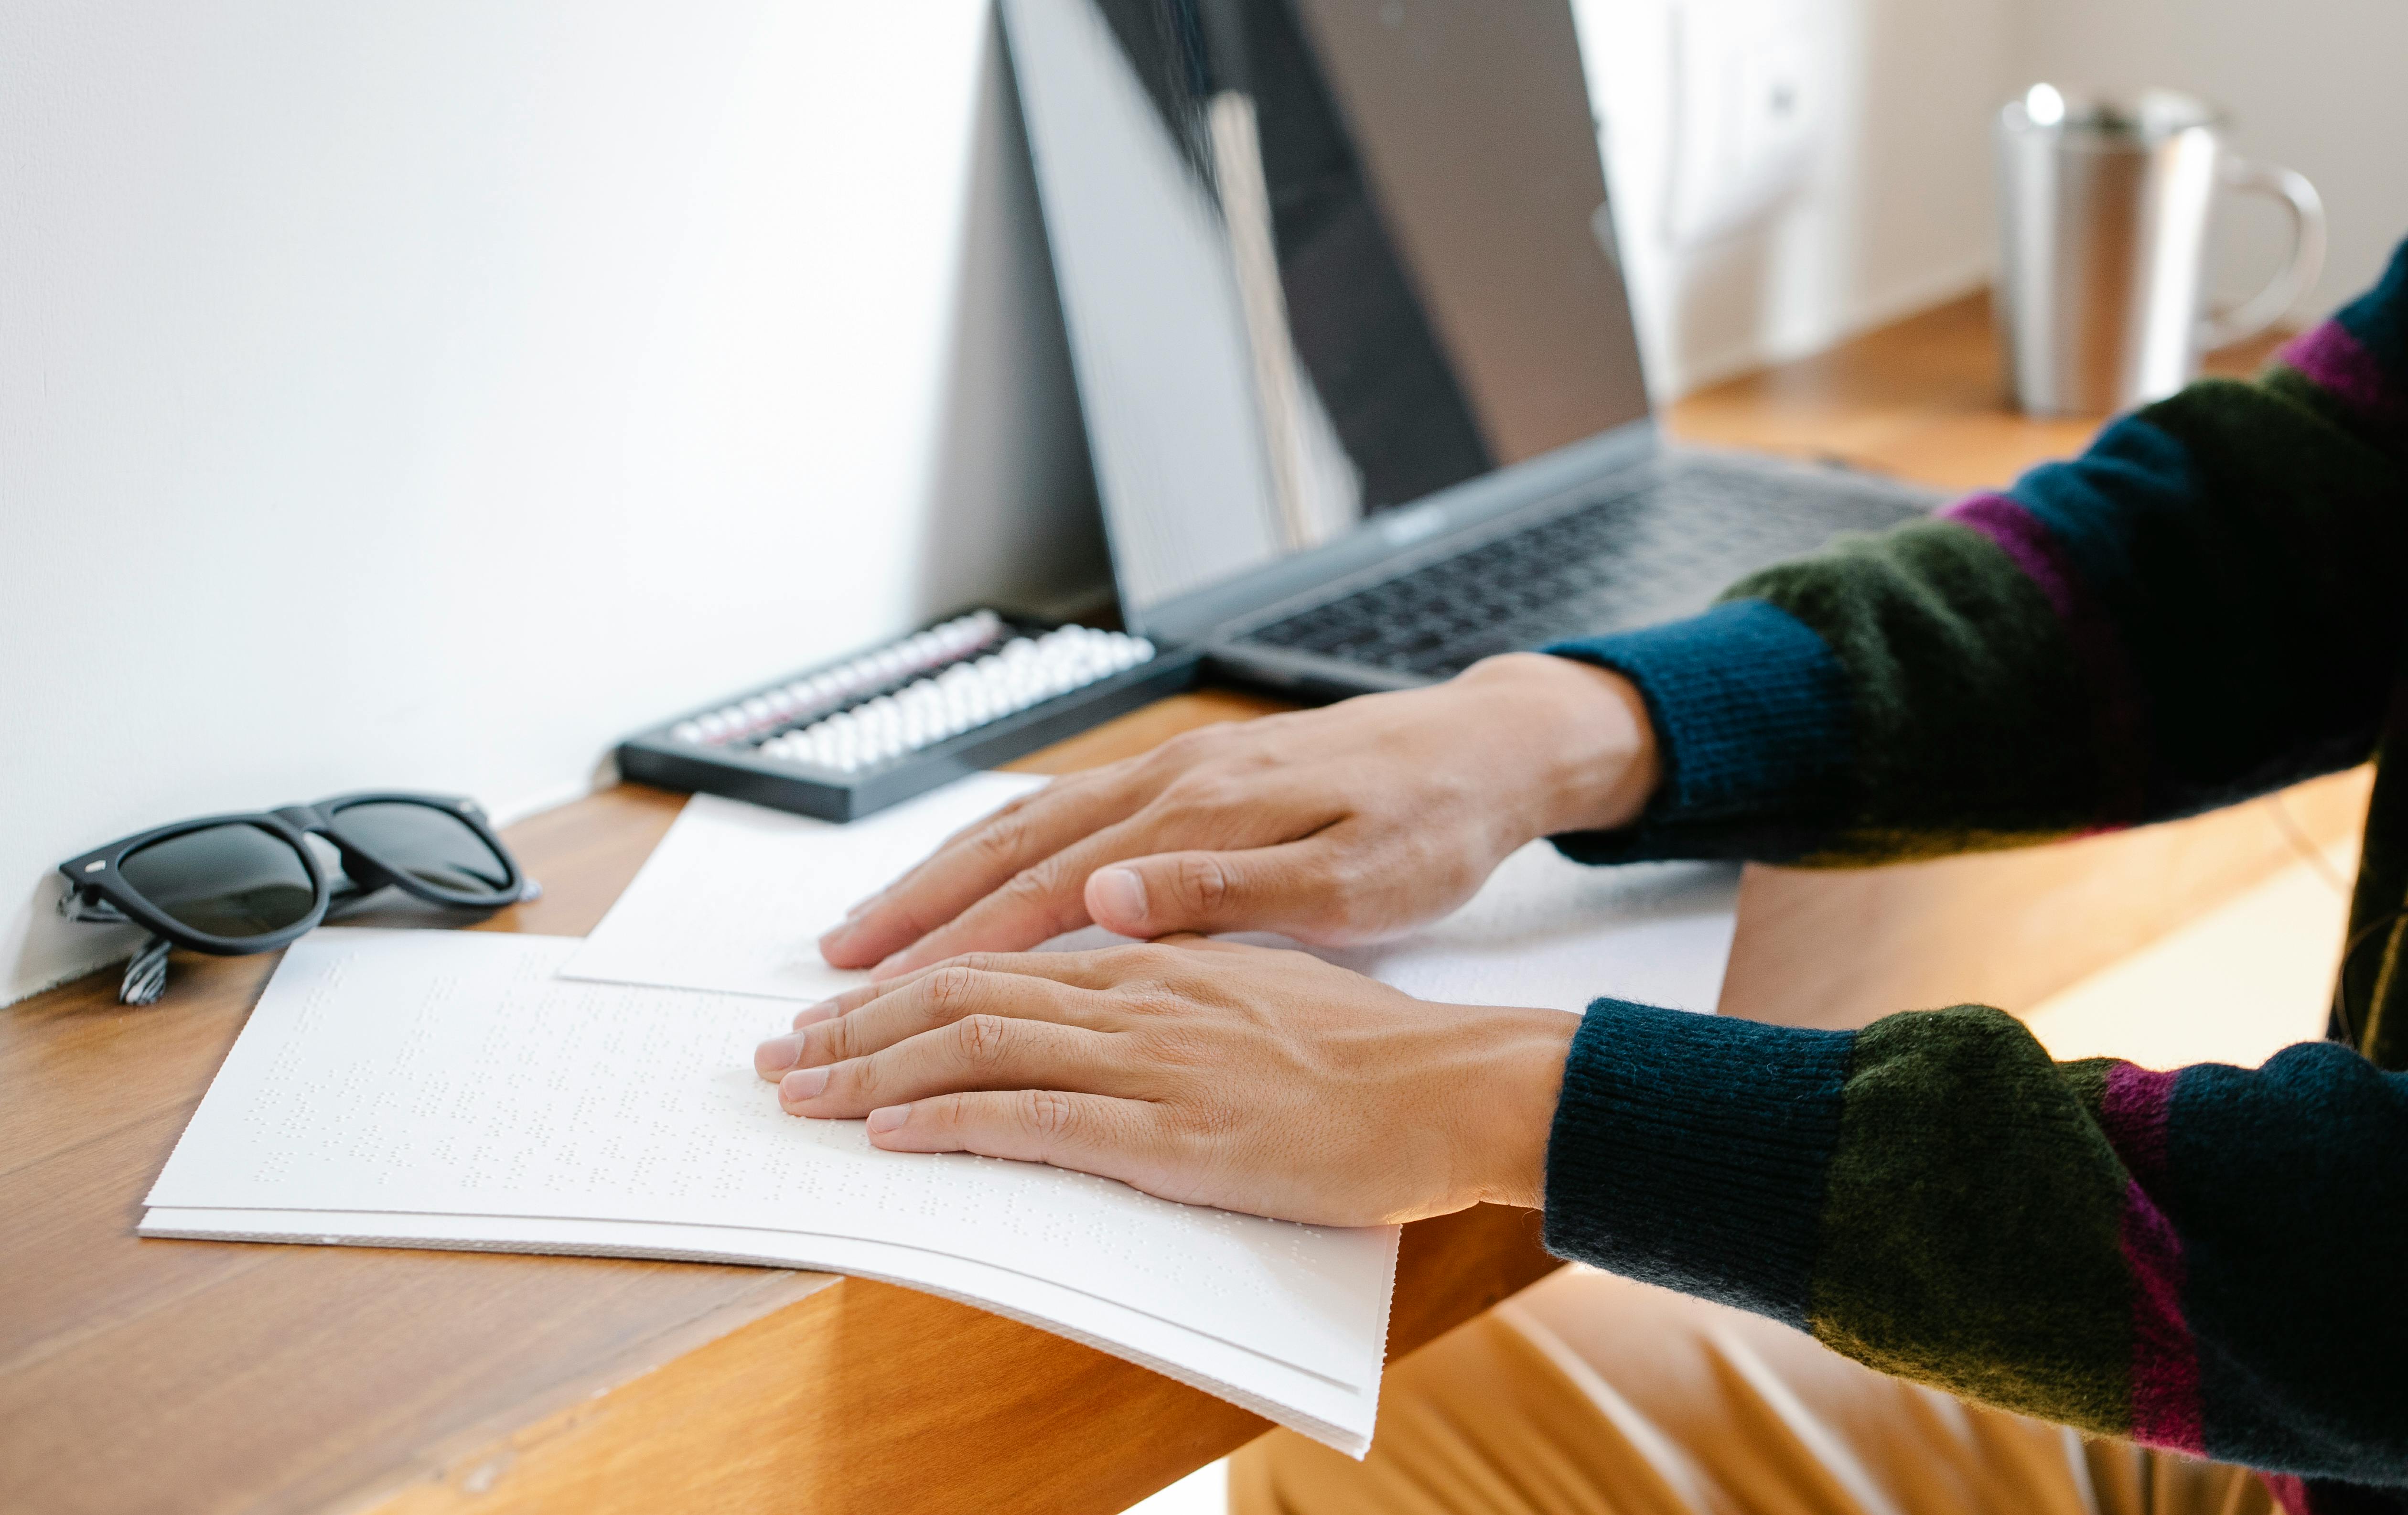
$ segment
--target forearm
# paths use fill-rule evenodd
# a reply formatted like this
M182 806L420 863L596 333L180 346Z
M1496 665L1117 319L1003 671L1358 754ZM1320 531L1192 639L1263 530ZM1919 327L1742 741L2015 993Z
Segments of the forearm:
M2369 1281L2408 1253L2408 1084L2336 1046L2298 1047L2257 1072L2209 1066L2163 1075L2104 1060L2057 1065L2012 1017L1977 1008L1895 1016L1856 1034L1794 1030L1600 1001L1589 1012L1568 1065L1547 1162L1547 1242L1559 1253L1786 1320L1872 1366L2084 1429L2311 1476L2379 1483L2408 1481L2408 1326L2396 1285Z
M2039 840L2186 814L2365 759L2372 748L2408 625L2408 248L2380 288L2306 339L2257 383L2205 382L2109 427L2084 455L1879 536L1856 537L1743 581L1710 614L1668 627L1560 645L1558 653L1620 671L1642 691L1662 747L1662 786L1636 826L1567 839L1567 850L1592 861L1711 854L1813 863L1870 862Z

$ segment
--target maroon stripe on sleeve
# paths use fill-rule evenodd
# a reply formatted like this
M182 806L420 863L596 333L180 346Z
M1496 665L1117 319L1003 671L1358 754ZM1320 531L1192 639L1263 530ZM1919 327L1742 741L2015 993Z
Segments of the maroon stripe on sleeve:
M2092 832L2115 829L2139 818L2145 809L2144 703L2137 671L2113 622L2086 585L2072 561L2035 515L2010 495L1982 493L1948 506L1939 514L1990 539L2042 593L2055 612L2084 671L2090 691L2092 735L2100 767L2100 815Z
M2328 321L2288 342L2278 354L2278 359L2333 396L2372 432L2398 437L2408 436L2408 394L2386 375L2373 354L2336 321Z
M2204 1453L2203 1419L2197 1344L2182 1309L2186 1270L2181 1238L2148 1193L2165 1179L2167 1160L2167 1127L2177 1075L2118 1063L2109 1071L2100 1115L2103 1131L2129 1174L2120 1240L2132 1288L2131 1435L2135 1441L2197 1455Z

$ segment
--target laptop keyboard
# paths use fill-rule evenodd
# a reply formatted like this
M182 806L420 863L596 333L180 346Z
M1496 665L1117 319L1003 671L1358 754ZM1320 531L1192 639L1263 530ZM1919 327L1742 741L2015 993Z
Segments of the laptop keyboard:
M1808 549L1838 528L1885 526L1928 504L1876 480L1857 479L1852 499L1817 476L1802 471L1706 468L1683 468L1656 482L1580 505L1524 528L1253 630L1240 640L1415 675L1443 677L1494 653L1669 619L1701 608L1746 566L1772 562Z

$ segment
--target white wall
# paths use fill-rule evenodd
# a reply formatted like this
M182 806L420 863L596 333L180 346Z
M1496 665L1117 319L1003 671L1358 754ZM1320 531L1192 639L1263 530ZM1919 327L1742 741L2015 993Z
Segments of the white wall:
M1677 248L1666 235L1666 179L1676 105L1665 68L1682 0L1573 0L1591 82L1600 108L1624 252L1655 392L1666 398L1749 367L1803 353L1984 283L1993 258L1987 130L2008 84L2014 0L1787 0L1804 8L1814 49L1811 87L1819 119L1817 141L1798 193L1754 225L1702 247Z
M1748 367L1800 354L1985 281L1993 261L1994 212L1988 130L1997 107L2037 79L2125 91L2162 85L2196 92L2229 109L2239 151L2301 170L2321 188L2331 218L2332 247L2324 278L2293 312L2299 322L2319 317L2369 284L2408 228L2408 183L2400 144L2408 143L2408 93L2395 76L2408 50L2408 7L2391 0L2345 0L2292 7L2250 0L1784 0L1810 11L1826 115L1802 190L1756 226L1706 247L1679 250L1664 237L1664 179L1673 105L1664 63L1681 5L1731 6L1743 0L1574 0L1591 79L1598 88L1624 245L1656 393L1669 397ZM2217 284L2229 296L2253 292L2284 256L2285 222L2277 209L2235 203L2218 229Z
M337 7L260 0L20 0L0 8L0 1000L123 953L125 938L54 920L52 863L87 846L163 820L382 783L463 790L508 814L576 793L622 731L972 599L1043 600L1096 580L1090 487L1030 196L984 0L719 0L677 7L624 0L357 0ZM1698 250L1660 240L1670 0L1574 0L1607 141L1643 337L1660 393L1814 347L1982 281L1991 255L1987 121L1997 103L2034 77L2188 85L2236 107L2242 145L2308 171L2333 200L2336 258L2314 309L2361 285L2408 218L2408 96L2387 76L2408 50L2408 13L2388 0L2275 10L2228 0L1810 0L1828 115L1802 192L1762 226Z
M2198 93L2231 112L2234 144L2242 152L2300 170L2319 187L2331 220L2332 244L2325 277L2299 309L2318 316L2372 284L2390 251L2408 232L2408 90L2400 74L2408 54L2408 7L2394 0L2321 0L2303 6L2245 0L2023 0L2015 27L2017 83L2039 79L2119 90L2163 86ZM2283 253L2282 217L2272 208L2239 206L2230 217L2220 281L2229 293L2246 293L2273 268Z
M910 6L357 0L342 5L18 2L0 8L0 1000L125 951L124 937L52 917L56 860L148 823L380 784L461 790L509 813L578 792L616 735L712 695L904 628L918 616L975 597L1044 598L1096 578L1083 454L987 13L979 0L915 0Z

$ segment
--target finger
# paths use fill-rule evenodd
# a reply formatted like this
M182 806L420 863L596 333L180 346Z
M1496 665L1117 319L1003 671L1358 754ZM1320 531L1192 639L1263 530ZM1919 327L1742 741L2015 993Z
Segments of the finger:
M1085 880L1082 901L1094 922L1124 936L1153 938L1177 932L1272 930L1308 936L1326 935L1346 906L1334 857L1341 843L1326 834L1282 845L1227 851L1188 850L1135 858L1096 868Z
M1138 810L1146 797L1135 774L1122 764L1101 773L1059 780L996 811L955 834L931 854L821 937L819 947L826 961L837 967L868 967L917 941L1028 867L1075 841ZM1032 941L996 944L1009 949L1033 945Z
M1084 889L1090 874L1110 864L1159 853L1166 842L1207 838L1229 848L1273 847L1323 830L1335 819L1324 800L1313 794L1273 793L1242 800L1224 792L1204 800L1155 804L1023 870L951 921L877 965L872 975L883 979L972 950L1010 951L1028 948L1092 922Z
M872 976L886 978L968 951L1015 951L1087 924L1086 877L1102 865L1199 842L1213 848L1270 848L1328 829L1347 813L1343 800L1319 785L1175 777L1140 810L1017 872L966 910L872 968Z
M848 1014L910 986L930 974L950 967L965 967L986 973L1016 974L1087 988L1107 988L1118 981L1120 970L1105 959L1110 948L1087 951L1019 952L968 952L889 978L857 985L796 1012L792 1024L797 1030Z
M1107 826L1010 876L958 913L883 959L871 971L880 980L974 951L1016 952L1089 924L1082 893L1085 876L1099 864L1149 850L1132 829L1142 824L1141 819Z
M973 958L940 965L841 1014L797 1026L796 1031L763 1041L755 1051L756 1073L772 1079L796 1067L819 1066L868 1055L920 1034L953 1024L970 1015L996 1015L1115 1030L1120 1022L1101 998L1082 992L1097 974L1076 970L1055 977L993 971Z
M1058 1090L959 1093L872 1110L867 1124L871 1143L886 1151L925 1152L961 1151L1035 1162L1114 1179L1158 1193L1168 1143L1155 1108L1143 1102Z
M1103 1032L1047 1022L981 1014L921 1034L870 1055L823 1066L796 1068L779 1082L779 1102L787 1113L826 1119L862 1118L877 1108L962 1092L1049 1088L1079 1093L1125 1092L1140 1071L1130 1066L1126 1040Z

